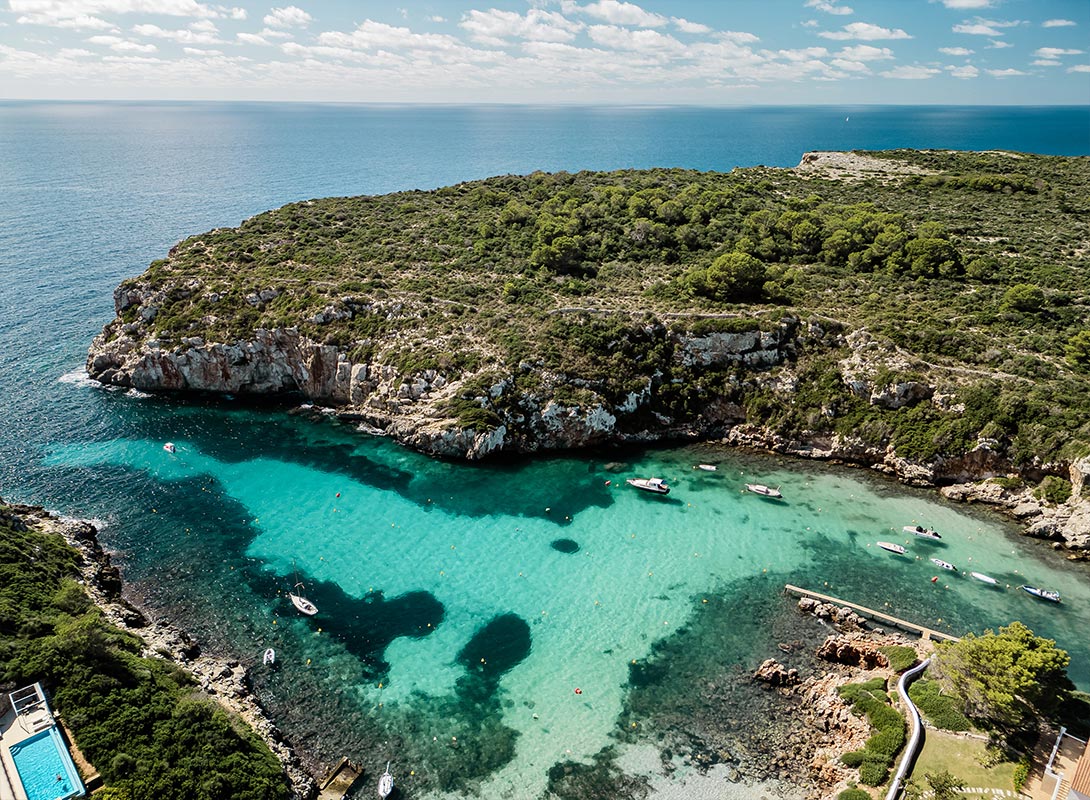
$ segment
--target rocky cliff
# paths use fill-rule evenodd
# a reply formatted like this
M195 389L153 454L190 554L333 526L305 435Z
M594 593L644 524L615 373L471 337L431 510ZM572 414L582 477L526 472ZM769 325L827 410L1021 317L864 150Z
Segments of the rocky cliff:
M916 485L981 485L957 495L1015 510L1034 532L1085 548L1090 537L1078 461L1090 448L1090 342L1078 327L1086 303L1085 262L1075 257L1089 238L1075 199L1089 182L1090 161L1018 155L896 152L885 154L808 154L798 170L736 170L728 175L661 170L503 177L426 192L301 202L185 240L114 293L116 315L90 347L86 369L99 382L144 390L290 397L323 406L425 453L467 459L624 443L698 439L866 466ZM1050 252L1040 269L1009 247L1012 239Z

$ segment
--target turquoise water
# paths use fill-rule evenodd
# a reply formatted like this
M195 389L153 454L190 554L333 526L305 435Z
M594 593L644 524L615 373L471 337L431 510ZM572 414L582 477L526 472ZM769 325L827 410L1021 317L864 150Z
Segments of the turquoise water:
M844 109L590 109L0 103L0 248L0 390L6 414L0 433L0 496L97 519L133 591L157 614L194 632L204 648L252 664L254 689L291 742L316 761L349 756L379 770L391 758L399 785L413 796L534 797L559 761L587 763L623 731L655 744L668 715L683 719L707 665L753 668L797 624L781 588L788 582L818 589L956 633L1021 620L1071 651L1073 680L1090 689L1088 573L996 518L860 472L699 447L599 453L480 465L436 462L327 419L289 413L289 408L148 397L97 388L81 377L86 346L112 314L112 289L184 237L297 199L429 187L506 172L664 165L720 170L750 164L791 165L808 149L954 146L1090 155L1090 109L850 109L855 128L843 128ZM284 595L298 577L322 611L310 620L295 613ZM624 478L655 475L673 481L668 498L651 497L624 485ZM931 556L995 576L999 589L933 568ZM1060 590L1066 602L1056 608L1015 589L1024 581ZM774 503L740 491L751 479L783 487L785 502ZM936 527L945 538L935 545L900 532L915 521ZM898 558L874 546L879 539L904 543L910 555ZM261 652L277 649L279 670L262 669ZM720 465L714 474L691 469L706 461ZM658 685L656 710L643 697Z
M218 411L184 406L169 417L174 431L149 439L105 439L52 446L44 464L67 475L105 475L143 500L141 514L107 536L148 591L201 635L255 663L266 646L276 646L282 670L255 678L274 709L292 701L285 692L322 698L292 712L325 726L311 744L321 750L333 743L350 752L364 742L398 742L386 756L407 760L424 773L440 774L452 739L461 739L458 769L486 772L471 789L484 797L536 797L551 766L566 759L586 761L609 742L623 710L632 666L691 623L698 606L742 586L776 605L785 582L810 587L957 634L1020 619L1074 651L1073 678L1087 685L1084 631L1090 592L1084 573L1000 523L864 474L733 453L710 446L483 466L436 462L333 422L250 410ZM624 484L626 476L665 476L674 488L668 497L650 496ZM299 617L285 595L299 578L321 611L313 618ZM999 579L999 589L933 567L932 556ZM1058 589L1066 601L1059 607L1037 601L1015 588L1026 581ZM751 643L716 656L754 665L769 654ZM777 503L742 491L753 480L781 486L786 500ZM918 521L943 533L942 543L919 540L900 529ZM876 547L878 540L904 543L909 553L901 558ZM575 553L553 547L560 538L576 543ZM717 462L717 472L694 470L693 465ZM161 448L167 437L178 446L173 455ZM331 732L347 719L355 732ZM483 751L466 754L471 738Z
M12 746L11 751L21 782L29 800L58 800L79 795L83 790L70 757L57 729L54 727Z

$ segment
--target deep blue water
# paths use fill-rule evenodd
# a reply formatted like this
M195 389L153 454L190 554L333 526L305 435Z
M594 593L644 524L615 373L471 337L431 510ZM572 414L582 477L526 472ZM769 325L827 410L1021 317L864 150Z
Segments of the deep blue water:
M1090 686L1090 648L1081 632L1090 616L1076 601L1057 612L1010 591L986 595L970 582L930 585L926 546L916 546L923 563L892 561L873 552L873 540L919 515L961 532L944 555L1016 585L1032 573L1079 599L1086 574L1012 532L1010 526L937 503L933 497L806 466L724 459L716 476L685 474L694 454L681 450L625 455L646 470L682 474L676 507L649 505L605 485L602 454L482 468L435 462L337 426L267 410L132 397L87 386L78 380L89 341L113 315L112 290L180 239L300 199L439 186L503 173L665 166L721 171L748 165L793 166L807 150L913 148L1004 149L1063 155L1090 155L1090 108L642 108L416 107L327 105L0 103L0 496L107 521L103 537L149 602L217 648L248 658L274 642L287 665L261 689L290 736L321 752L320 731L342 751L369 747L394 725L374 693L377 683L401 716L428 733L423 744L401 743L435 774L461 768L485 778L514 737L521 743L492 786L535 784L566 748L582 759L603 745L621 704L626 665L683 624L693 597L756 580L773 599L783 582L829 584L849 597L956 630L1002 624L1017 615L1073 651L1075 680ZM775 469L798 500L788 511L738 503L739 473ZM454 719L494 746L493 755L459 752L455 767L426 745L437 719ZM310 628L281 607L294 568L311 582L315 600L338 615ZM501 726L480 728L501 697L515 709L536 708L532 721L504 707ZM292 697L288 680L328 694L323 706ZM510 571L479 574L473 550ZM184 444L179 459L167 460L158 444L169 438ZM721 533L761 533L723 548ZM561 669L556 653L585 652L587 656ZM573 683L587 689L578 707L568 708ZM556 713L550 736L534 727ZM572 736L567 748L555 740L560 729ZM426 786L460 786L451 776Z

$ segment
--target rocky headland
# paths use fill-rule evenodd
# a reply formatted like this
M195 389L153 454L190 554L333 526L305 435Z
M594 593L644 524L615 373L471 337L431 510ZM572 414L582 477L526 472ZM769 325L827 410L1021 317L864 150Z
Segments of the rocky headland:
M1090 555L1090 504L1083 497L1090 438L1077 407L1090 395L1090 345L1072 348L1085 313L1085 222L1070 193L1090 183L1088 160L1004 154L894 153L809 153L796 170L740 169L726 175L660 171L499 178L436 191L299 203L181 242L142 276L122 284L114 294L116 317L90 345L86 370L103 383L152 391L294 398L331 409L364 428L435 456L473 459L614 444L702 440L866 467L911 484L941 487L947 498L995 505L1075 557ZM1011 243L1011 234L1044 236L1060 227L1071 244L1031 263ZM1071 287L1046 285L1058 269L1071 270Z

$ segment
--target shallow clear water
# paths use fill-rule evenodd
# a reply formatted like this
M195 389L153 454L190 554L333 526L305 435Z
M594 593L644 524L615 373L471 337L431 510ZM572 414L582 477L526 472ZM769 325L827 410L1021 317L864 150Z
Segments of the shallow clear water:
M846 116L836 109L433 109L309 106L0 104L0 149L15 156L0 163L0 388L7 412L0 433L0 494L98 520L131 585L157 613L193 631L204 646L258 665L265 647L276 647L279 670L254 669L255 691L294 743L327 762L346 754L378 768L391 757L401 786L416 794L533 797L559 760L586 761L612 741L643 668L663 647L683 648L691 660L751 666L768 656L774 620L791 606L781 595L784 582L815 588L948 631L978 630L1020 619L1072 651L1072 678L1090 689L1088 573L994 518L859 472L700 447L601 453L480 465L436 462L329 420L231 403L182 402L96 388L81 377L89 338L112 316L111 291L182 237L303 197L425 187L504 172L655 165L726 169L741 164L794 164L805 150L824 147L949 146L1085 153L1088 109L851 109L862 131L831 133L826 119ZM322 611L312 619L295 614L284 594L299 579ZM930 556L995 576L997 589L934 568ZM665 499L625 486L626 477L667 477L675 488ZM1058 589L1066 601L1056 608L1015 589L1025 581ZM748 480L783 486L780 504L741 491ZM902 533L913 521L933 526L945 536L938 545ZM879 539L907 545L906 558L876 548ZM706 461L720 465L715 473L692 469Z

